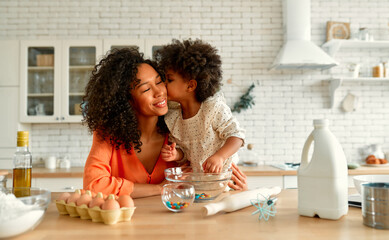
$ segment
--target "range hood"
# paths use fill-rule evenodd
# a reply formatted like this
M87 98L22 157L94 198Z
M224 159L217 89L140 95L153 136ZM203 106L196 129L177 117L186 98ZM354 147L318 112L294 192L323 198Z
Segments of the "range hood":
M310 13L311 9L310 0L283 0L283 20L284 44L271 67L273 69L327 69L338 65L337 62L311 41L311 15Z

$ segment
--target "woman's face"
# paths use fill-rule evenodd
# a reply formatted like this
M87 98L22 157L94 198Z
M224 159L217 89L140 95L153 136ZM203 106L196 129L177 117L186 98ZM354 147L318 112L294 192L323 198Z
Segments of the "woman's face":
M186 96L186 91L188 87L188 84L186 80L178 73L170 69L166 71L167 88L168 94L168 99L174 101L178 101L178 102Z
M160 76L153 67L148 64L141 64L138 68L137 79L141 80L140 81L131 92L132 98L132 104L138 114L146 116L161 116L166 114L168 110L167 103L167 92L166 87Z

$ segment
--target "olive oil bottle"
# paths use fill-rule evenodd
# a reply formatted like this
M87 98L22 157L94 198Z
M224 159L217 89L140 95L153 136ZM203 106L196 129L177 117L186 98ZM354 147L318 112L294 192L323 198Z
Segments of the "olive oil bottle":
M29 137L29 131L17 131L17 146L13 161L13 192L16 197L30 196L31 180L32 160L32 156L30 152L28 147Z

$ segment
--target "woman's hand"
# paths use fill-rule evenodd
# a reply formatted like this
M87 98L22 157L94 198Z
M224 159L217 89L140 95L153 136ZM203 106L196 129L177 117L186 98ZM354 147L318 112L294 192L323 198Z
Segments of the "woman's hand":
M166 161L167 162L176 161L178 157L178 151L176 149L176 143L172 143L171 145L165 144L163 146L161 150L161 156L162 160Z
M247 180L247 176L240 170L236 164L232 163L231 167L232 171L232 175L231 179L233 182L230 181L228 184L229 187L235 190L242 190L244 191L248 189Z

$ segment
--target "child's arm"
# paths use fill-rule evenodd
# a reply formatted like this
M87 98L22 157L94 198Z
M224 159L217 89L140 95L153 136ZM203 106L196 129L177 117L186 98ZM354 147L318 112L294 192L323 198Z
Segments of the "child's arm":
M228 137L225 143L216 153L211 156L204 162L202 166L204 170L204 172L208 172L217 173L221 172L225 160L231 156L239 150L243 143L243 139L236 137Z
M165 144L163 146L161 150L161 156L162 160L169 162L172 161L178 161L182 160L184 155L181 149L180 148L176 148L176 143L172 143L171 145Z

